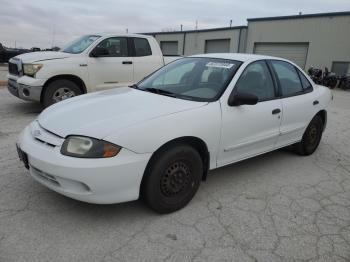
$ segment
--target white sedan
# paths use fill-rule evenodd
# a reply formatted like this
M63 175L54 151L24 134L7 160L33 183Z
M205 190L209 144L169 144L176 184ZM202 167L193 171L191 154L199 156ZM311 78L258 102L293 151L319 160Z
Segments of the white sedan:
M317 149L327 122L327 109L332 97L331 93L326 87L315 85L300 68L291 62L280 58L241 54L210 54L183 58L165 66L134 86L80 96L54 105L48 108L21 133L17 146L20 157L34 179L51 189L66 196L82 201L101 204L116 203L135 200L141 196L151 208L160 213L173 212L185 206L194 196L201 181L206 179L208 171L286 146L292 145L300 155L310 155Z

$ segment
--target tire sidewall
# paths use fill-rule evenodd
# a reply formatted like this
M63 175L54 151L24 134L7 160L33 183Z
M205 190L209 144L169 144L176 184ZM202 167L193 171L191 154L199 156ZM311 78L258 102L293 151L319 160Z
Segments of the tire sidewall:
M318 115L314 117L308 126L303 136L302 143L302 148L304 152L305 155L309 155L315 152L319 145L322 137L323 129L323 122L320 116L319 117ZM308 142L308 134L309 130L314 126L316 126L317 132L317 140L316 144L311 147L309 147Z
M48 85L43 96L43 103L44 107L47 107L55 103L56 102L52 99L53 95L58 89L63 87L68 88L74 92L76 96L80 95L83 93L82 92L78 85L77 85L72 81L64 79L60 79L54 81Z
M203 165L202 160L198 152L190 146L185 145L181 145L162 152L156 155L146 173L146 179L144 191L144 195L145 199L151 208L160 213L169 213L178 210L187 205L187 204L193 197L197 191L203 174ZM189 186L189 191L180 198L178 199L171 197L166 197L161 191L160 182L163 175L167 168L176 160L185 162L190 169L193 184Z

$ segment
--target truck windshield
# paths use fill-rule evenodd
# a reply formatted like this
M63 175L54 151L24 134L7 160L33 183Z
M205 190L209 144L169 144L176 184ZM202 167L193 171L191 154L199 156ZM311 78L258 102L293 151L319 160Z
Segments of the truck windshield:
M77 54L82 52L88 48L91 44L101 37L97 35L88 35L79 38L66 46L62 51L68 53Z
M161 95L165 95L183 99L198 101L206 101L208 102L217 100L223 93L237 70L241 64L241 62L233 60L212 58L205 57L205 58L190 57L180 59L165 66L133 87L146 91Z

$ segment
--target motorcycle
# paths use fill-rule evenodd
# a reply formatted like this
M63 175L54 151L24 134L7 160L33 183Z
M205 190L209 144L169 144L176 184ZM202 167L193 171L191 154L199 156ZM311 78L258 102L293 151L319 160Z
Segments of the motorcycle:
M338 87L344 90L350 90L350 76L342 76L338 77L338 83L339 81Z
M335 74L335 73L329 71L327 67L326 67L324 72L320 69L315 68L311 67L308 71L308 73L309 75L316 84L323 85L331 89L333 89L337 86L338 80Z

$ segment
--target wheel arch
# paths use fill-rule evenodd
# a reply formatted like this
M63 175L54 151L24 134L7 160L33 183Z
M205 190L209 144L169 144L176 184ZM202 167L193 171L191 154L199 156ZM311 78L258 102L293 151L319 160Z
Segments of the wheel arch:
M69 80L75 83L81 89L82 93L82 94L86 94L87 92L86 86L83 80L79 77L75 75L69 74L61 74L52 77L47 80L44 85L41 94L40 102L43 102L44 95L46 91L46 90L51 83L57 80L66 79L64 80Z
M145 182L145 178L150 167L157 155L166 150L177 145L181 144L185 144L190 146L194 148L200 155L203 162L203 171L202 180L205 181L206 179L209 168L210 158L210 154L208 150L208 148L205 142L201 139L197 137L189 136L184 136L186 137L181 137L173 139L167 142L158 148L152 155L145 169L142 179L141 183L140 190L142 190L144 182Z

